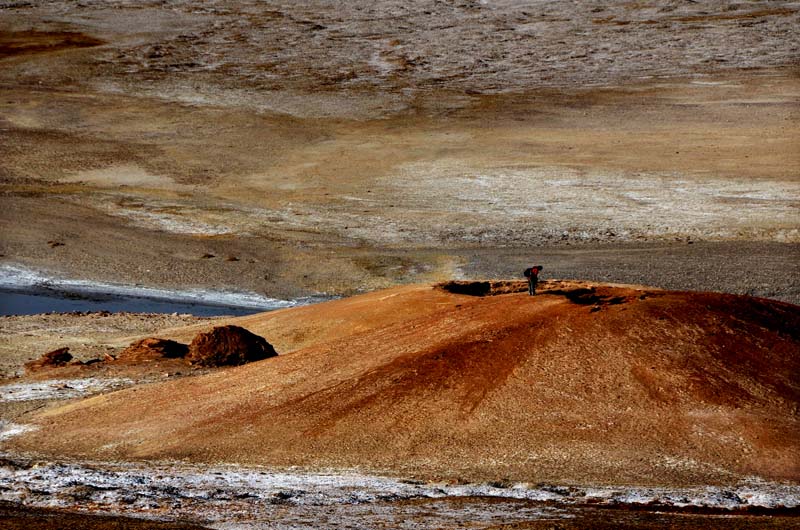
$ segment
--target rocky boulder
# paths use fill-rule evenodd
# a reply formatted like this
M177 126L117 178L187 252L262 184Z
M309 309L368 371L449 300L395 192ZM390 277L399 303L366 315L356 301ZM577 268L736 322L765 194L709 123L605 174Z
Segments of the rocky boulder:
M190 363L205 366L235 366L276 356L277 352L263 337L256 335L245 329L237 326L229 325L214 328L209 332L201 333L195 337L189 346L189 351L187 358Z
M73 357L69 352L69 347L63 347L44 354L40 358L25 364L25 368L29 371L34 371L45 368L54 367L61 367L66 365L71 361Z
M190 349L187 345L171 340L150 337L134 342L119 354L118 361L138 362L166 358L184 358Z

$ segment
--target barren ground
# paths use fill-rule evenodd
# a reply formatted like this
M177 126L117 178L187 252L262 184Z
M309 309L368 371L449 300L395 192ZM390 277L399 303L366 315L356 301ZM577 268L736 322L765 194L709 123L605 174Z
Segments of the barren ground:
M547 277L643 284L672 289L748 294L800 304L800 31L800 6L793 1L521 2L510 0L298 2L283 1L0 1L0 267L25 267L45 276L175 289L248 290L270 298L356 293L403 283L486 277L515 277L533 260L544 265ZM673 445L691 438L699 455L745 474L747 465L780 476L796 439L796 399L741 398L766 387L747 375L743 388L726 387L726 375L710 386L713 406L667 433L659 423L652 428ZM376 523L396 526L403 516L427 528L433 517L456 513L447 524L504 528L691 527L797 527L797 518L641 513L580 508L559 521L503 519L501 514L538 512L540 504L493 504L484 499L382 501L375 506ZM21 363L54 347L69 345L81 360L120 350L131 339L157 333L183 339L212 323L186 316L90 315L11 317L0 320L0 377L19 372ZM128 367L69 368L83 383L47 383L48 375L27 378L11 393L52 392L62 399L12 400L5 388L0 413L4 435L20 434L16 424L74 397L144 381L189 389L195 380L219 380L175 366ZM300 331L279 312L268 320L243 319L285 352L309 347L322 337L334 338L356 324L317 317ZM396 313L396 305L376 304L365 332L399 319L421 318L439 306L420 304L413 315ZM50 528L52 515L3 507L2 524ZM103 490L60 491L70 507L104 498ZM339 520L325 509L306 517L301 508L286 527ZM715 470L684 461L670 476L720 477ZM133 522L75 516L74 524L115 527ZM53 498L15 482L29 502L42 507ZM725 432L731 418L745 418L731 438L706 439L703 434ZM547 472L574 480L581 472L568 473L552 458ZM635 463L608 482L641 472ZM349 525L362 512L345 505ZM659 379L642 382L658 397ZM740 398L749 405L743 410L725 408ZM686 434L688 424L709 427Z
M0 386L3 414L0 435L6 455L0 466L2 497L32 507L58 506L68 509L196 522L220 529L239 524L252 528L337 527L456 528L468 523L483 528L507 525L537 529L546 523L571 528L594 528L599 520L644 528L663 528L690 523L793 527L797 521L797 382L797 306L767 300L708 293L678 293L643 287L548 281L533 298L523 294L524 282L495 282L494 296L476 297L422 285L401 287L336 301L227 320L192 322L185 317L163 317L159 336L185 341L212 325L230 321L270 338L282 355L244 367L197 372L176 359L128 364L113 362L46 370ZM27 518L46 528L47 515L34 510L10 515L11 521ZM148 328L110 320L119 332L150 332ZM43 316L12 319L19 329L32 329ZM54 322L89 320L89 315L46 315ZM112 334L105 342L108 349L129 339Z
M0 152L2 260L72 277L160 286L241 288L283 298L320 292L345 294L404 282L514 273L530 259L544 259L553 276L585 278L756 294L797 302L800 182L798 178L798 7L792 2L633 3L499 2L325 4L178 2L168 4L120 2L111 7L93 3L0 4ZM663 259L679 260L685 274L671 280ZM598 244L612 245L594 257Z
M342 468L469 481L501 480L577 484L633 484L656 485L729 484L755 476L774 481L797 481L797 386L790 374L797 372L798 306L744 297L548 281L536 297L518 293L480 297L444 292L425 285L402 287L327 303L238 318L232 321L268 338L282 355L265 361L195 377L171 378L55 408L25 420L33 429L7 440L9 448L94 459L158 459L319 468ZM160 331L160 335L185 341L209 324ZM97 376L106 371L102 364L91 366Z

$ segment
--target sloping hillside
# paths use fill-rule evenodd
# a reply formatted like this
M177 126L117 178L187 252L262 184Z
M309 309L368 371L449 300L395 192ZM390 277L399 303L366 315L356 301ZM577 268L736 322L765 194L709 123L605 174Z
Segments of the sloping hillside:
M162 458L275 465L340 466L450 479L669 484L730 481L753 475L771 479L800 480L800 380L800 307L767 300L721 294L672 292L635 287L553 282L536 298L519 292L485 297L456 294L428 286L403 287L313 306L236 319L236 323L265 336L282 356L201 376L133 388L68 404L39 415L39 429L9 441L17 449L98 458Z

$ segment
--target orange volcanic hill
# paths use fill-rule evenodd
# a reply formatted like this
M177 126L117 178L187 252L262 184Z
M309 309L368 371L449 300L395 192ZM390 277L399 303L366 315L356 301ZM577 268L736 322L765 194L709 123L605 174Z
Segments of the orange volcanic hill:
M592 285L580 282L545 282L542 295L509 292L522 285L494 283L486 296L458 294L432 286L406 286L326 303L229 320L267 338L281 354L277 357L209 374L140 386L71 403L46 411L33 420L40 428L8 441L15 449L102 459L181 459L285 466L358 467L363 470L459 480L518 480L532 482L674 484L731 482L752 476L775 480L800 480L800 306L734 295L664 291L634 286ZM171 330L170 339L192 336L197 329Z

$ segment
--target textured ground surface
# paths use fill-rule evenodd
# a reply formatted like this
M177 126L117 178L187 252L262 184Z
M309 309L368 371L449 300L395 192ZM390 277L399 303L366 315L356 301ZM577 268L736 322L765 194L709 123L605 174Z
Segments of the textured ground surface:
M545 484L534 485L499 482L491 484L461 484L399 480L366 476L351 472L314 474L232 466L196 466L175 463L149 464L112 464L38 461L5 458L0 469L3 499L24 499L27 511L0 503L0 516L5 524L28 522L27 528L51 528L57 513L43 508L78 509L79 513L64 514L73 521L99 525L123 522L133 526L136 520L112 520L89 516L100 512L154 519L169 517L217 529L247 528L252 530L321 528L364 529L387 527L400 530L475 528L596 528L602 521L610 527L665 528L697 527L705 520L710 528L794 528L798 524L800 489L761 484L730 488L700 487L676 489L642 488L569 488ZM781 508L780 503L794 506Z
M316 293L349 294L414 281L517 276L532 260L544 264L546 276L748 294L800 304L800 6L795 1L0 1L0 265L32 269L39 275L168 289L253 290L263 297L287 299ZM798 370L794 364L768 381L753 374L760 359L730 359L717 351L698 372L690 345L699 338L754 352L794 339L787 324L763 326L760 301L739 307L747 314L693 321L705 304L710 315L722 315L698 298L669 321L682 331L678 337L656 322L642 336L655 363L631 364L616 335L574 343L567 334L547 343L587 352L569 373L531 361L513 370L508 380L524 386L504 400L470 412L464 403L476 401L487 380L469 358L445 347L443 359L461 362L473 379L459 381L422 364L443 379L421 378L439 391L427 403L405 401L396 396L384 406L413 408L438 420L454 421L466 414L477 425L501 411L507 426L554 424L554 431L580 442L574 470L559 460L564 440L543 451L543 470L566 480L585 478L582 468L594 453L589 434L616 442L628 429L654 428L642 434L643 461L635 461L610 481L646 474L659 461L665 480L727 480L749 469L775 475L795 468L781 464L797 448L797 391L773 386ZM54 315L0 320L0 368L4 377L18 370L23 361L68 344L81 360L117 351L131 339L175 327L165 334L188 342L204 324L180 317ZM338 372L320 360L354 357L364 367L379 361L364 354L369 342L337 343L454 309L450 294L428 293L424 303L401 309L396 304L342 301L354 316L330 318L322 308L303 313L306 324L276 312L270 319L241 320L244 326L267 336L280 353L316 348L319 374L334 377ZM565 520L486 522L486 517L506 511L539 511L539 505L491 505L484 500L413 501L403 506L375 508L377 526L416 516L417 529L444 525L428 524L430 514L459 513L452 524L547 529L609 527L796 527L796 519L582 511ZM65 400L147 380L165 385L142 387L144 405L156 388L180 388L193 396L193 381L215 382L226 393L221 374L196 377L173 366L76 368L50 381L24 379L1 391L0 433L11 438L25 429L14 424ZM592 312L585 328L572 328L571 312L559 313L563 299L547 310L556 312L558 327L591 331L591 322L638 330L651 320L631 322L626 319L659 297ZM558 393L529 395L524 404L563 403L549 416L519 418L507 410L536 385L536 375L561 376L575 398ZM202 458L244 454L250 440L245 432L230 431L228 442L193 448ZM331 432L360 425L343 410L370 385L350 379L355 393L330 410L341 415L341 425L324 421L314 427ZM408 349L444 347L457 312ZM333 461L366 445L326 445L312 436L300 441L298 451L329 450ZM399 434L386 442L412 456L392 465L436 468ZM653 337L688 348L686 366L652 352ZM317 527L338 517L323 511L289 519L288 527ZM514 445L504 437L468 447L474 456ZM31 527L30 513L3 511L1 524ZM631 439L600 460L612 466L630 457ZM387 355L391 340L413 337L412 329L389 331L376 350ZM80 488L63 494L79 503L104 493ZM132 522L80 518L74 524L114 527ZM539 312L520 299L509 321ZM438 395L457 397L458 405L443 411L434 408ZM221 404L232 416L247 411L251 401ZM383 367L399 384L418 373ZM681 389L675 402L659 401L671 383ZM620 373L607 373L596 360L623 363ZM491 317L473 300L468 305L477 318ZM425 442L449 446L448 431ZM595 409L595 392L614 404ZM626 400L636 398L630 414L639 424L629 425ZM368 323L356 318L359 310L376 314ZM505 367L513 348L493 360ZM147 446L115 450L149 454ZM354 524L360 512L341 508ZM262 373L264 389L279 384ZM598 421L579 422L588 409ZM53 518L35 515L43 529ZM652 437L661 431L664 443L657 447ZM59 451L77 451L85 440ZM525 338L525 345L538 344L538 337Z
M797 58L800 9L794 2L542 2L352 2L348 3L218 2L0 2L0 223L2 260L79 278L159 286L241 288L283 298L319 292L348 293L406 282L485 274L496 277L534 257L545 257L553 275L754 294L798 302L799 220ZM684 275L672 282L662 262L671 255L686 267ZM718 274L724 267L762 272L760 277ZM708 240L721 242L695 251L686 244ZM611 251L592 254L602 242L614 245ZM647 241L660 245L654 254L641 244Z
M136 338L151 335L167 327L187 325L197 322L209 322L209 319L200 319L187 315L162 315L119 313L108 314L96 313L68 313L60 314L0 317L0 380L22 374L22 365L26 362L37 359L46 352L67 346L74 358L83 361L100 358L107 354L117 355Z
M551 282L542 295L511 294L485 297L455 295L423 286L398 288L338 301L236 319L236 323L267 337L283 355L239 368L133 388L50 409L33 420L36 429L8 439L11 448L94 458L165 458L290 466L359 467L376 471L471 480L522 480L531 482L668 484L727 483L758 475L771 480L798 480L798 389L792 375L798 371L798 306L724 295L677 293L630 287L597 287L593 293L580 284ZM161 333L179 339L197 333L197 327Z
M425 530L430 522L443 529L471 527L498 530L525 529L532 530L593 530L598 529L689 530L701 527L711 530L768 529L785 529L800 528L798 517L789 515L756 516L721 514L671 513L644 510L606 509L591 507L569 508L556 511L535 503L499 501L463 498L444 501L434 500L418 500L396 503L393 508L377 508L373 517L364 516L358 521L352 521L347 528L363 529L383 526ZM197 530L204 528L225 528L225 525L205 526L106 516L100 516L54 510L25 508L11 503L0 505L0 521L8 530L59 530L66 524L88 530L136 530L140 529ZM485 510L489 504L506 513L544 512L544 517L535 517L525 522L487 523L481 518L469 514L469 510L479 508ZM250 528L315 528L314 524L297 521L284 523L274 518L270 521L252 524ZM444 522L445 517L436 517L444 513L463 513L461 520ZM327 528L339 528L337 520L327 520ZM319 520L326 520L324 516L318 515ZM506 516L505 521L516 517Z

